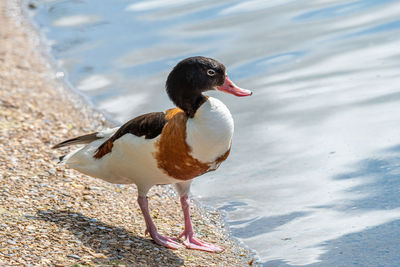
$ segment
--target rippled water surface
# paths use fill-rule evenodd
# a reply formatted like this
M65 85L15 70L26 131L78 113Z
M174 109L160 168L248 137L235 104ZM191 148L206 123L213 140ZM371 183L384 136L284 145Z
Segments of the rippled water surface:
M211 94L227 104L235 119L235 134L231 156L217 171L198 178L193 187L193 193L204 202L225 211L233 234L258 253L261 262L268 266L303 265L334 266L396 266L400 261L400 3L393 0L304 0L234 1L158 0L140 1L118 0L71 0L60 1L38 0L35 18L50 43L52 52L74 87L83 92L98 107L120 123L141 113L166 109L172 106L163 89L167 73L180 59L194 55L205 55L218 59L226 65L231 79L241 86L253 90L253 97L241 98L215 93Z

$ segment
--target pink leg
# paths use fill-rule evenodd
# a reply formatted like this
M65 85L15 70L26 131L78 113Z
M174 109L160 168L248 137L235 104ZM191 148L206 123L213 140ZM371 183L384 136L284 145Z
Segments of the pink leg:
M138 202L144 217L146 225L146 233L150 233L150 235L155 242L160 245L173 249L177 249L183 247L178 243L176 242L171 238L164 236L160 235L157 231L157 229L151 218L148 207L148 202L147 197L139 196L138 198Z
M183 233L178 237L180 238L184 236L185 236L185 240L183 243L187 248L201 250L211 252L221 252L225 249L216 245L210 244L205 242L198 239L194 236L194 231L191 220L190 215L190 200L188 196L189 195L182 195L180 199L184 215L185 229Z

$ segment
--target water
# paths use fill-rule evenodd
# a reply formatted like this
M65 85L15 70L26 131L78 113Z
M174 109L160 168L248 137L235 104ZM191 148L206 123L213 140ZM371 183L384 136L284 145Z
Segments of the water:
M203 202L226 212L228 222L234 235L257 252L261 262L268 266L305 265L328 266L396 266L400 260L400 200L400 16L400 2L392 0L297 0L206 1L188 0L163 1L159 0L141 1L115 0L110 1L78 0L53 1L37 0L36 21L41 27L50 43L52 53L74 87L86 94L95 105L119 122L143 113L172 107L163 89L167 73L180 59L194 55L205 55L218 59L226 65L231 79L241 86L253 90L254 95L245 99L219 93L212 94L228 105L234 117L236 130L230 158L219 169L196 180L192 192Z

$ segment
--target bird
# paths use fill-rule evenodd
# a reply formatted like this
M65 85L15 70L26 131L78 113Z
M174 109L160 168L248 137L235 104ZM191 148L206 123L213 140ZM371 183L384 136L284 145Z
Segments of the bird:
M214 59L201 56L195 56L181 60L168 75L165 86L167 94L176 107L160 112L153 112L138 116L118 127L84 135L67 140L53 146L54 149L72 145L83 144L85 145L60 158L61 163L84 174L118 184L136 184L138 191L137 201L142 212L146 226L146 231L157 244L171 249L186 248L218 253L224 251L222 247L202 241L195 235L190 216L190 186L193 179L203 174L217 169L230 153L234 128L234 123L231 113L224 103L216 98L204 94L205 92L215 90L241 97L253 95L251 91L239 87L230 80L223 64ZM148 205L147 194L152 186L173 184L179 196L184 217L184 229L181 235L177 238L160 235L150 215ZM180 243L182 236L184 240Z

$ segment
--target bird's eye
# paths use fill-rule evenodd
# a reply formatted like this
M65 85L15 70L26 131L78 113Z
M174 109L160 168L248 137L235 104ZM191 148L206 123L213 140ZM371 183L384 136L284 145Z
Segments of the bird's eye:
M208 69L207 71L207 75L210 76L214 76L216 74L215 70L211 69Z

